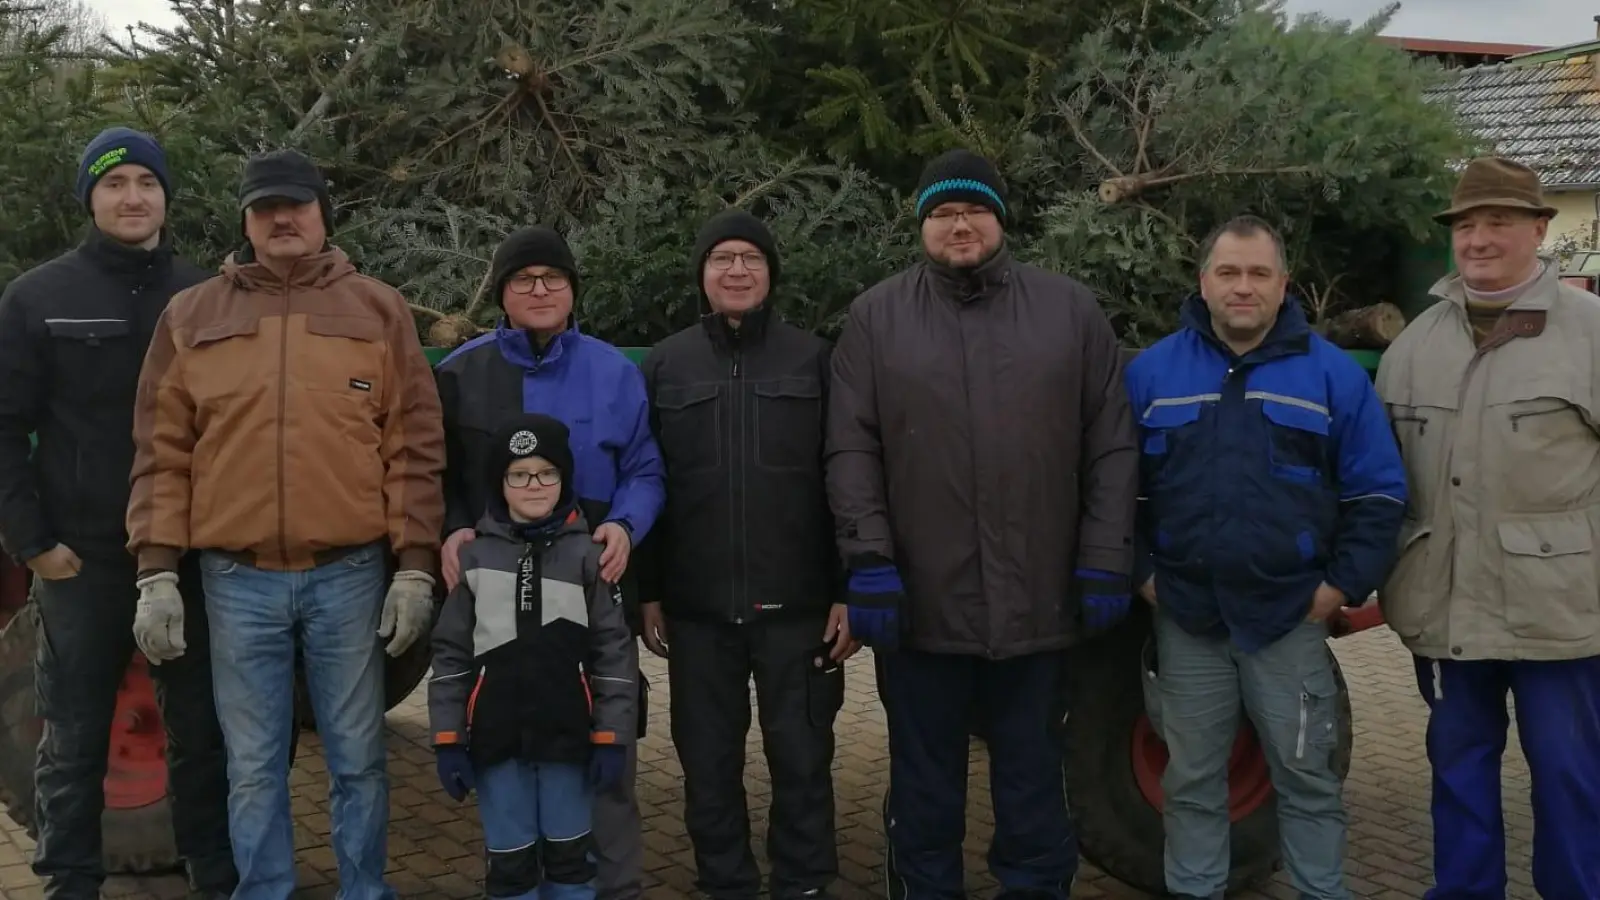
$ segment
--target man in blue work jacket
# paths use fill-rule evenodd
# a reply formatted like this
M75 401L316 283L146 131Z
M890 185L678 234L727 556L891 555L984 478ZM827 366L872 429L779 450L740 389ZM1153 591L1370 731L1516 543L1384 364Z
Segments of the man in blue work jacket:
M1140 425L1141 461L1135 584L1155 608L1161 724L1171 757L1163 778L1167 889L1181 898L1221 898L1230 869L1227 767L1242 706L1263 742L1276 795L1284 860L1301 898L1340 900L1351 897L1343 875L1347 820L1331 759L1336 740L1336 682L1325 640L1344 607L1362 605L1391 565L1407 498L1404 469L1382 404L1365 372L1347 354L1312 332L1297 302L1285 302L1287 282L1283 243L1270 225L1246 216L1220 227L1202 246L1201 293L1183 304L1183 328L1137 356L1126 372L1127 389Z
M478 477L494 450L492 437L506 416L527 412L550 415L568 425L575 464L575 492L585 519L594 526L594 541L604 544L600 576L618 587L635 634L641 633L629 564L632 549L644 539L664 505L664 465L649 423L649 408L642 371L615 347L579 331L573 311L580 277L567 241L551 228L529 227L508 234L491 260L490 291L506 313L495 330L461 346L436 368L446 434L446 539L442 553L442 573L451 589L460 578L459 551L486 507L485 486ZM593 818L598 900L638 900L642 895L642 831L634 788L636 756L631 745L618 787L597 793ZM640 720L646 718L645 680L640 677Z

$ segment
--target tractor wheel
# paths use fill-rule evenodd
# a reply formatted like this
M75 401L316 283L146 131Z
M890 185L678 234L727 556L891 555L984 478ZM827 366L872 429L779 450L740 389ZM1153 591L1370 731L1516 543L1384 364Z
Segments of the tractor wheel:
M102 817L103 860L108 874L147 874L172 870L181 864L175 842L165 759L165 733L146 661L136 653L118 693L105 786L105 810ZM36 712L34 661L40 623L37 605L29 601L0 633L0 801L8 816L36 840L37 824L34 820L34 777L36 753L43 726ZM291 732L290 764L297 753L298 732Z
M1145 712L1142 658L1153 638L1151 615L1142 603L1118 630L1069 652L1065 687L1065 777L1081 850L1086 860L1125 884L1157 896L1164 896L1164 833L1160 779L1168 760L1166 748ZM1236 739L1229 770L1231 837L1230 893L1270 875L1280 864L1277 810L1264 753L1253 728L1245 721ZM1353 738L1350 699L1341 668L1333 657L1337 687L1335 769L1341 779L1349 773Z

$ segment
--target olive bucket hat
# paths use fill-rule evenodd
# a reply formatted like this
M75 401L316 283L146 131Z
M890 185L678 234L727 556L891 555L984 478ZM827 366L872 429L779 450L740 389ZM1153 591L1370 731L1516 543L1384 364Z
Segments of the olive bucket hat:
M1558 211L1545 202L1537 172L1525 165L1501 157L1483 157L1474 160L1465 168L1454 190L1450 208L1434 215L1435 222L1447 224L1459 215L1474 209L1492 207L1528 210L1553 218Z

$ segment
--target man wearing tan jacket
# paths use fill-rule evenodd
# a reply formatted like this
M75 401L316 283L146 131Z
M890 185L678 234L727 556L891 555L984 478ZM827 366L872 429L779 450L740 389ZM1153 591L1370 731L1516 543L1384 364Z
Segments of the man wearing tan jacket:
M1400 534L1400 556L1380 596L1388 623L1415 656L1419 688L1431 709L1426 746L1432 769L1436 886L1429 900L1505 897L1507 884L1500 767L1509 725L1507 694L1514 695L1520 739L1532 776L1535 830L1532 877L1539 895L1552 898L1600 898L1600 569L1596 539L1600 516L1600 298L1560 282L1556 266L1537 256L1555 210L1544 202L1535 172L1505 159L1472 161L1458 184L1451 208L1435 217L1450 227L1457 271L1433 287L1438 302L1415 319L1383 357L1376 384L1402 448L1412 498Z
M332 838L344 900L390 900L395 894L384 882L389 801L385 758L382 643L397 656L431 626L437 554L443 521L443 434L438 396L407 306L396 290L357 273L344 253L326 242L331 207L323 178L309 159L291 150L256 156L247 165L239 199L249 244L229 257L220 275L177 295L160 318L141 375L134 420L136 453L128 518L129 548L138 558L140 601L134 629L141 647L157 663L184 653L175 561L185 549L198 549L211 635L215 694L228 753L229 823L240 881L232 900L288 900L297 884L287 779L296 642L303 652L306 679L332 782ZM389 551L399 559L392 581L387 577Z

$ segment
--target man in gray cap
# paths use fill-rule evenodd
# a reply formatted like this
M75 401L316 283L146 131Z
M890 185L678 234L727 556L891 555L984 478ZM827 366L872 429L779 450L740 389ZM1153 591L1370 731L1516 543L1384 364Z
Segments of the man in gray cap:
M443 506L443 436L438 395L407 304L393 288L358 273L344 253L327 242L331 206L322 176L308 158L282 150L250 160L240 194L248 245L228 257L221 274L177 296L158 322L140 380L133 430L137 450L128 516L129 548L137 556L146 653L162 661L182 655L175 560L186 549L198 550L215 657L215 694L228 749L230 829L241 882L232 900L287 900L296 884L288 779L297 642L332 784L332 842L345 900L389 900L395 893L384 883L388 815L382 651L398 657L431 628Z
M1435 217L1450 228L1456 269L1432 288L1438 301L1415 319L1383 355L1376 383L1400 442L1412 498L1400 531L1398 559L1380 595L1387 622L1414 655L1419 691L1430 708L1426 748L1432 771L1436 887L1430 898L1504 897L1507 885L1500 770L1509 724L1507 694L1514 695L1519 737L1533 778L1534 888L1543 897L1600 897L1600 574L1595 543L1600 511L1600 298L1561 282L1556 265L1538 256L1555 209L1544 201L1536 172L1509 159L1474 159L1459 179L1451 207Z

